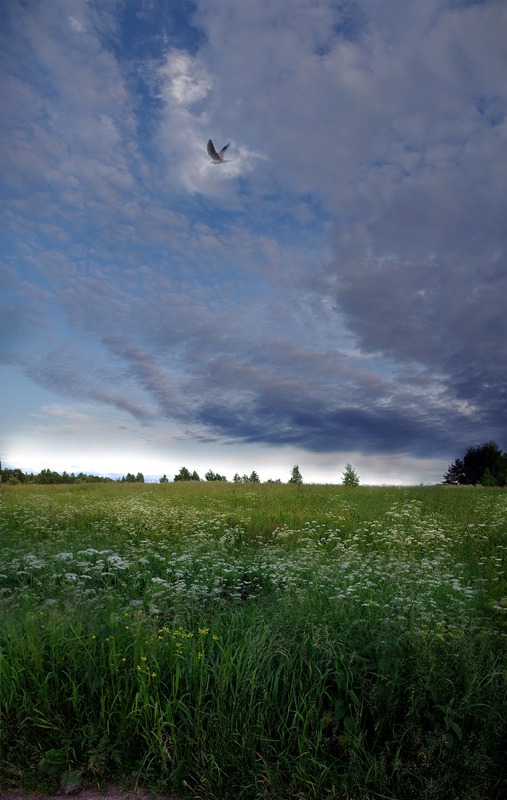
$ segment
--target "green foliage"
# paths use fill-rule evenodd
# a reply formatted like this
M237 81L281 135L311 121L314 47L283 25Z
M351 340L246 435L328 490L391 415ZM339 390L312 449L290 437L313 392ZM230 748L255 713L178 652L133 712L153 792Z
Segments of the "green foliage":
M233 482L238 483L240 482L245 484L252 483L260 483L260 478L255 470L249 475L245 474L241 477L236 473L234 477Z
M118 482L137 483L144 483L144 478L143 474L139 472L135 475L129 472L127 475L122 477Z
M209 481L222 481L226 482L227 478L226 477L214 472L210 469L205 475L206 480Z
M186 467L182 467L177 475L175 475L174 480L175 482L182 481L200 481L200 478L195 469L192 474Z
M17 468L11 469L9 468L5 469L5 468L0 470L1 481L6 483L10 482L12 486L18 483L23 483L27 480L27 476L23 473L21 469Z
M349 464L347 464L343 473L342 478L342 485L347 486L358 486L360 482L359 476L352 466Z
M459 485L507 486L507 453L503 453L497 444L492 440L478 447L469 447L463 459L456 459L449 467L444 476L443 484Z
M507 497L497 489L437 487L395 488L302 486L296 493L288 484L245 485L188 481L176 485L8 486L1 491L0 602L0 698L3 786L20 785L20 776L51 793L109 780L138 782L166 794L211 800L277 800L387 797L408 800L474 800L501 797L506 691L504 556L507 530Z
M46 485L88 483L108 483L113 482L111 478L82 473L76 474L72 473L68 474L65 470L62 474L45 468L37 474L29 473L31 474L24 473L20 468L0 468L0 482L7 483L14 485L18 483L27 484L42 484Z
M289 483L300 485L303 483L303 479L298 465L297 467L297 465L293 467L291 474L291 478L289 479Z
M444 475L443 483L450 485L465 485L468 483L463 461L460 459L456 459L449 467L447 471Z

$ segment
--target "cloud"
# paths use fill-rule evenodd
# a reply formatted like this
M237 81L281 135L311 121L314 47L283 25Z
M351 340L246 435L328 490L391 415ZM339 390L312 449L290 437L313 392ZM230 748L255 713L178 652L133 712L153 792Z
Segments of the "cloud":
M505 4L429 0L425 2L278 0L198 2L180 31L161 3L139 3L130 17L120 2L101 8L85 1L51 0L44 5L12 2L7 12L5 95L8 122L5 135L6 262L9 281L6 362L19 364L34 381L58 394L126 412L147 426L176 423L195 438L295 447L322 454L341 450L432 457L478 441L505 437L506 291L504 206L506 170ZM211 164L205 147L210 136L219 147L231 140L229 163Z
M226 161L217 168L209 159L205 147L206 140L211 137L220 142L219 148L231 141L223 125L217 125L214 120L220 107L220 88L200 57L175 48L170 48L152 78L153 92L161 100L162 112L157 140L165 159L166 178L190 193L196 192L211 198L218 198L221 204L234 208L241 208L237 192L227 187L228 183L252 170L257 160L267 158L261 153L256 153L240 142L233 142L228 152Z

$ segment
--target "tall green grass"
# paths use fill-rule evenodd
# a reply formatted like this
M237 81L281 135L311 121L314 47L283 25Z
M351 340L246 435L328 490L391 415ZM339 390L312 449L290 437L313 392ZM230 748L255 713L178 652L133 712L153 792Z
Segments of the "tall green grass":
M0 575L1 608L0 695L3 785L68 789L113 778L192 798L248 800L409 798L470 800L501 797L505 789L502 752L506 708L505 645L507 496L503 490L442 487L394 488L264 485L190 484L172 485L90 485L70 487L9 487L2 489Z

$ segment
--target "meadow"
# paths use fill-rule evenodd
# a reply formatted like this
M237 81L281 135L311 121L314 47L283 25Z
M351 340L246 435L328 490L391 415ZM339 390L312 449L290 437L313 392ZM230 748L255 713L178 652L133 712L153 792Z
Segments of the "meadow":
M3 787L68 791L112 779L199 800L484 800L505 795L507 593L505 575L507 540L507 493L501 489L465 487L361 487L182 483L176 484L87 484L72 486L3 486L0 495L0 766Z

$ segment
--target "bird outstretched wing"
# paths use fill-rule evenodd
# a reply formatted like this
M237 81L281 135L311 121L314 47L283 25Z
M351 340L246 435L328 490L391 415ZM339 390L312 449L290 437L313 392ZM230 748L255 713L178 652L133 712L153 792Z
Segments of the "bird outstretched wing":
M229 146L230 143L226 144L218 153L211 139L209 139L207 145L207 150L208 154L213 161L217 163L223 162L223 157L225 152Z

